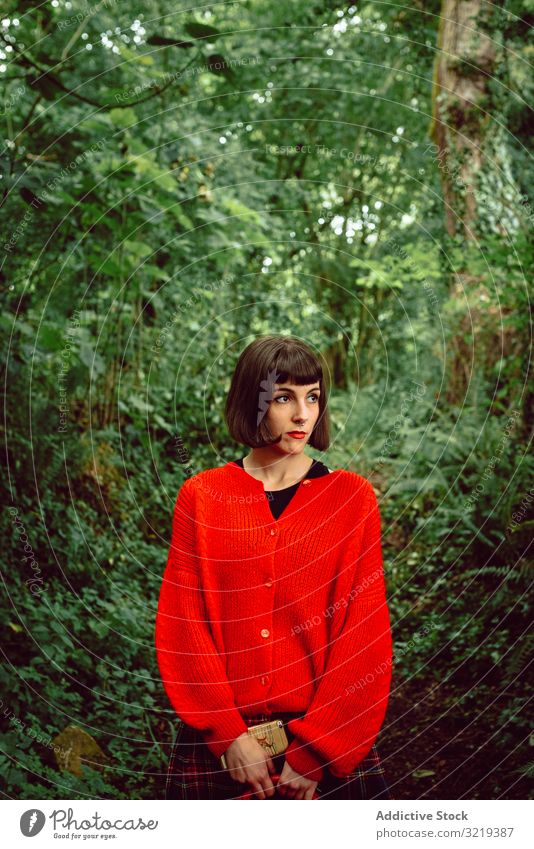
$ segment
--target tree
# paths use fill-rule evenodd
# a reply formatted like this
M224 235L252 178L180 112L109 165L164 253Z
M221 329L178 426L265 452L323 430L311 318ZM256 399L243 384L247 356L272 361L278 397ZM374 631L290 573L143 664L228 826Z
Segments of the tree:
M480 213L476 188L480 171L489 164L485 160L485 147L488 134L494 130L491 112L492 102L489 84L501 59L495 36L496 28L484 29L491 25L499 10L499 4L487 3L483 0L443 0L438 33L437 52L434 71L432 136L437 146L437 156L440 164L447 231L451 237L459 230L466 240L475 238L475 226Z

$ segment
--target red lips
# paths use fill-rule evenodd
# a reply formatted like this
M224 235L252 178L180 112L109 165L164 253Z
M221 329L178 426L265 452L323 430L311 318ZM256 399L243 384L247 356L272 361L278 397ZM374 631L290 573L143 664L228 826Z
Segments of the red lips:
M303 439L307 434L305 432L299 431L296 431L292 432L288 432L288 435L292 437L293 438L299 439Z

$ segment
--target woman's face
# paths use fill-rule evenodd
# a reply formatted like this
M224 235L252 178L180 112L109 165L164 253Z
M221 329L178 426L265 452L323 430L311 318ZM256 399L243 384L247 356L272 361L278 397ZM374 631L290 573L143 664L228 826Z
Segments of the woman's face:
M289 453L301 453L309 441L311 434L319 416L319 409L320 387L318 382L303 386L287 383L275 384L273 397L269 404L267 420L271 432L276 436L281 435L281 440L275 447Z

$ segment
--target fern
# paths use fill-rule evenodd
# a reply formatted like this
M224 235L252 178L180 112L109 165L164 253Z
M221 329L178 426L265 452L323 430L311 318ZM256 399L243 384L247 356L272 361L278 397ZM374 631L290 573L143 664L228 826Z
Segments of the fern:
M534 645L534 634L528 634L519 640L517 645L508 656L504 659L505 673L503 680L503 684L508 684L513 680L528 667Z
M530 761L530 762L516 770L518 774L530 779L534 779L534 761Z

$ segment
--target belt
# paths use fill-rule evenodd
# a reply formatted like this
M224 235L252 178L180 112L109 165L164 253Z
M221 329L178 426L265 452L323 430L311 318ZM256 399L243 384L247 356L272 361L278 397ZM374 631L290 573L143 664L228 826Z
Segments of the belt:
M269 714L259 714L252 717L244 716L242 717L244 721L248 726L270 721L281 720L285 725L294 719L302 718L304 714L297 712L273 712Z

